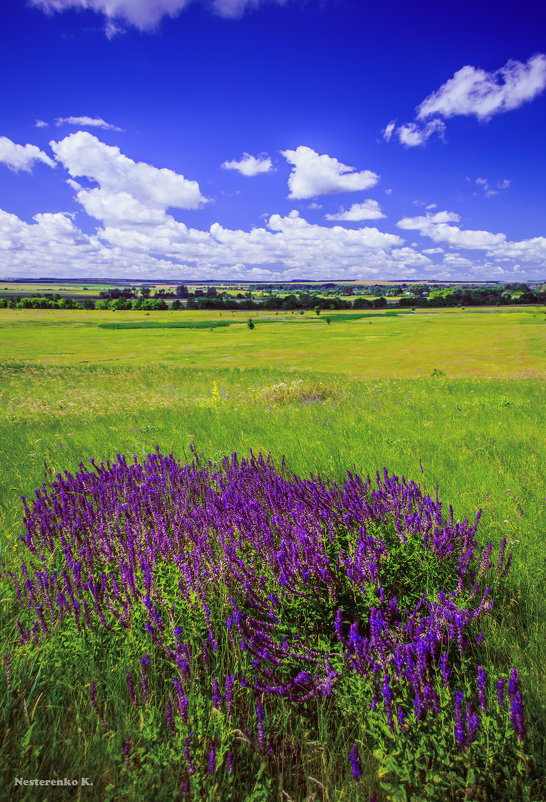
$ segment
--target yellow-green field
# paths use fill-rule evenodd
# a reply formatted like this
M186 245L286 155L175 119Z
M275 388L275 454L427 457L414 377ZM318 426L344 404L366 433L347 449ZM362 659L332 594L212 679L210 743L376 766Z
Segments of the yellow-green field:
M428 376L435 367L449 377L534 378L545 376L546 315L542 309L521 307L513 310L459 310L418 312L390 317L379 313L347 313L325 312L319 317L310 311L304 314L253 312L220 313L191 311L178 313L102 312L35 310L0 310L0 359L24 363L70 365L83 363L141 365L165 362L181 366L290 368L324 372L339 372L359 378ZM229 327L192 328L106 329L100 326L106 323L154 325L193 322L230 322ZM254 330L247 329L246 322L251 315L256 323Z
M88 296L97 295L100 291L112 289L117 285L104 283L106 284L64 283L60 282L56 283L52 282L43 283L39 282L12 282L5 284L0 280L0 294L5 295L31 294L38 293L42 295L47 293L52 294L58 293L62 295L77 295Z

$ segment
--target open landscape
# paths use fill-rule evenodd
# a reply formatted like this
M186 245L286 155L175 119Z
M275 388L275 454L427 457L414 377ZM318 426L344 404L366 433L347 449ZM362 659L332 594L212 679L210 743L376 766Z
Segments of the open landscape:
M546 3L475 2L324 0L3 0L0 4L0 73L3 77L0 135L0 802L546 802L546 436L546 158Z
M430 310L399 315L330 313L330 325L314 313L258 315L251 330L246 313L222 314L184 312L185 328L174 327L172 313L0 310L2 436L0 441L2 594L2 787L10 787L14 777L85 777L94 785L77 789L78 798L105 799L378 799L542 799L544 792L544 564L544 307L513 307L500 310ZM14 799L52 798L38 787L11 788Z

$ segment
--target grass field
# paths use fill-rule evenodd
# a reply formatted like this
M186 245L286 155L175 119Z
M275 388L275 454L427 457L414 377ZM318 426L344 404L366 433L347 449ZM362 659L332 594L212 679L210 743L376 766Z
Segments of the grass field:
M7 568L19 576L24 551L21 496L32 497L34 490L63 470L75 471L92 457L99 462L124 454L142 460L156 448L189 462L193 446L201 459L217 461L231 454L270 453L278 465L284 455L288 470L302 477L318 473L339 483L348 469L373 476L382 468L422 483L461 519L483 511L477 534L480 547L506 539L514 560L505 587L497 587L493 611L482 623L484 639L475 659L499 675L517 667L523 691L528 735L517 765L506 761L507 774L493 797L480 795L466 773L466 785L449 795L439 787L413 799L544 799L545 640L544 623L545 441L544 437L545 311L523 307L512 310L451 310L387 316L376 313L277 314L183 312L175 319L201 328L157 328L175 313L40 311L0 310L0 477L0 549ZM10 582L4 575L0 605L2 653L10 655L10 682L0 675L3 734L0 741L0 786L18 799L51 799L53 791L13 787L13 777L87 776L94 788L78 790L78 799L179 799L181 779L171 768L175 759L163 724L127 706L118 667L128 665L129 646L60 632L40 647L28 641L19 649L15 617L20 614ZM378 784L377 756L349 715L343 725L326 698L297 720L286 705L268 709L269 725L290 734L294 742L316 744L292 777L273 772L265 754L242 758L236 782L229 774L214 784L198 773L192 779L192 799L319 799L367 799L375 788L378 800L406 798ZM342 731L362 745L363 775L359 785L352 780ZM105 733L88 699L91 680L111 693L102 697L110 727ZM137 759L129 772L122 745L130 732ZM116 329L103 326L120 322L151 328ZM252 331L245 324L250 314L257 324ZM516 786L509 777L525 770ZM155 699L163 692L154 684Z
M0 293L4 295L14 295L36 293L43 295L47 293L53 294L58 293L62 295L70 295L93 296L98 295L99 291L114 289L115 285L111 284L95 284L75 283L49 282L45 283L41 282L11 282L4 285L0 279Z

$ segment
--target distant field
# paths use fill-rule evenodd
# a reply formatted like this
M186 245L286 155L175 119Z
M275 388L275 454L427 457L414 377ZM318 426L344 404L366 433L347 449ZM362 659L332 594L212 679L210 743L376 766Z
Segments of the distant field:
M61 294L96 295L102 291L114 289L117 285L109 284L99 284L53 283L28 282L4 283L0 280L0 294L5 295L9 294L14 295L34 293L39 293L43 295L47 293L53 294L57 293Z
M302 368L324 372L341 372L357 377L416 377L429 375L435 367L451 377L539 377L545 374L546 313L538 308L521 308L501 310L440 310L392 315L377 313L323 312L319 318L314 313L218 312L191 311L178 313L166 312L100 312L41 310L0 310L0 359L28 363L76 365L80 363L144 365L162 361L181 366ZM200 329L155 328L119 330L101 328L103 324L161 325L175 323L196 323ZM249 330L245 324L250 315L256 321L255 330ZM220 328L214 324L227 321L235 325Z

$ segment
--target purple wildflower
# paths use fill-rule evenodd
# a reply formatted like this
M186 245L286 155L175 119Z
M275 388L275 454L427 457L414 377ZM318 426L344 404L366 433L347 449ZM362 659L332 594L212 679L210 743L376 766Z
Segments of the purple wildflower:
M174 735L176 731L175 721L174 721L171 698L169 697L167 702L166 711L166 718L167 722L170 732Z
M505 681L502 677L497 684L497 700L500 707L504 706L504 693Z
M184 755L189 775L193 775L195 772L195 765L192 758L190 750L190 743L193 736L193 732L192 731L185 740L184 751Z
M222 704L222 697L219 690L219 687L217 678L213 678L213 704L215 708L219 709Z
M477 679L478 696L479 698L480 706L483 712L486 712L487 708L486 701L486 691L487 683L485 671L480 664L477 669L478 678Z
M358 748L356 741L353 745L350 755L350 760L352 768L352 775L357 783L362 773L361 760Z
M211 741L209 756L208 765L208 770L211 775L215 772L216 766L215 747L214 740Z
M471 704L467 701L466 712L466 721L468 734L466 743L470 745L473 741L480 722L479 717L473 712Z
M131 672L127 669L127 682L129 695L135 707L138 707L138 700L135 693L134 684Z
M521 693L519 689L519 683L517 671L514 667L511 671L508 689L508 694L510 701L510 710L511 722L515 732L519 740L523 741L526 735L523 714L523 705Z
M461 709L464 692L460 691L455 691L455 737L459 746L463 746L465 739L465 732Z

